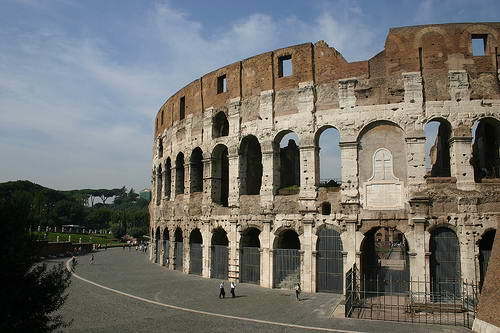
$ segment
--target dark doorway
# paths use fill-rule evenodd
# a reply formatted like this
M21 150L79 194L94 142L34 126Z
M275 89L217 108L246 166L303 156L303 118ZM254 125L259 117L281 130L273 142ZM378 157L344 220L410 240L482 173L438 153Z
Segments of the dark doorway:
M182 271L183 269L183 236L182 231L179 227L175 230L174 239L174 269Z
M161 165L159 165L157 169L156 190L157 188L156 199L156 205L160 205L161 204L162 194L163 178L163 174Z
M316 248L317 252L316 260L317 284L317 291L339 293L343 293L343 249L340 235L335 229L322 229L318 235L317 246Z
M163 265L168 265L169 251L169 232L167 228L165 228L163 232L162 246L163 254Z
M451 177L450 164L450 145L449 141L451 136L451 126L445 119L438 119L437 120L433 120L427 123L424 130L426 137L426 146L425 144L426 151L425 162L428 176L435 177Z
M203 192L203 154L201 149L198 147L193 150L191 155L190 162L190 192L192 193L199 192Z
M176 188L175 193L176 195L185 193L184 192L184 169L185 171L184 164L184 157L183 153L179 153L177 156L176 161L176 168L175 172L176 176Z
M479 243L479 255L480 277L480 289L482 289L486 274L491 253L496 234L496 230L489 230L484 234Z
M363 287L368 293L379 292L406 293L409 289L409 283L410 277L409 268L408 245L405 237L400 231L393 227L380 227L374 228L367 232L361 246L361 275Z
M260 244L259 237L260 231L256 228L247 228L242 234L240 242L240 282L249 283L260 284Z
M170 199L171 195L171 162L170 157L168 157L165 166L165 170L164 175L165 173L165 177L164 184L165 182L164 189L165 197L168 201Z
M459 241L454 231L445 227L438 227L431 232L430 241L430 249L431 253L430 258L431 291L442 301L455 296L460 296L461 282L460 255ZM441 296L445 298L441 300Z
M202 275L202 261L203 257L202 252L202 242L203 244L202 236L200 230L197 228L191 232L190 237L190 268L189 272L193 274Z
M500 136L500 123L498 120L491 118L486 118L479 121L476 129L473 134L474 138L473 149L473 164L475 181L478 182L485 178L500 178L500 158L499 154Z
M280 161L279 165L280 179L280 188L295 188L300 186L300 152L298 142L298 137L295 133L291 132L281 137L279 145L279 151Z
M155 235L155 244L154 261L156 263L160 263L160 230L159 226L156 230Z
M213 138L223 137L224 136L228 136L229 132L229 123L225 113L221 111L216 114L212 121L212 134Z
M256 195L260 194L263 168L262 167L262 159L261 148L257 138L252 135L244 137L241 143L239 153L239 163L240 171L239 169L240 185L240 194L245 195Z
M211 243L211 278L222 279L228 279L229 251L228 247L229 243L225 230L221 228L218 228L213 231Z
M296 283L300 283L300 243L298 235L294 230L285 230L276 238L273 253L273 287L276 288L293 289Z
M219 144L214 148L212 156L212 201L227 208L228 205L229 185L229 169L228 150L226 146Z

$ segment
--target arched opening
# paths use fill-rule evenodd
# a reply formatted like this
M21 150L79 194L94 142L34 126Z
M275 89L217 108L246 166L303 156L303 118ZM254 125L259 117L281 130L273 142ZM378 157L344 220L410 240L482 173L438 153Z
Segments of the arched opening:
M319 232L316 247L317 252L316 271L316 285L317 291L339 293L343 293L343 247L340 235L336 230L329 228L324 228Z
M228 205L229 187L229 169L228 150L225 145L219 144L214 149L212 155L212 201L227 208Z
M154 262L156 263L160 263L160 236L161 236L159 227L157 227L155 233L155 241L154 258Z
M249 283L260 284L260 242L259 240L260 230L253 227L251 227L244 230L241 235L240 244L240 282Z
M159 165L157 169L156 175L157 179L156 180L156 191L157 189L156 198L156 205L160 205L161 204L162 194L163 174L161 165Z
M165 197L168 201L169 200L171 196L171 162L170 157L168 157L165 164L165 185L164 189Z
M451 126L448 121L441 119L434 119L425 124L424 132L426 137L425 148L425 164L427 172L426 171L427 176L434 177L451 177L450 164L450 145L449 141L451 136Z
M223 137L224 136L228 136L229 132L229 123L226 115L224 112L220 111L213 117L212 124L212 132L213 138Z
M288 131L283 131L277 135L274 142L275 162L274 172L276 177L275 182L278 183L277 190L278 188L277 194L298 194L300 187L300 159L299 138L294 132Z
M203 259L202 250L202 246L203 242L201 233L199 229L195 227L195 229L191 231L190 238L190 268L189 272L193 274L202 275L202 257Z
M321 214L324 215L330 215L331 213L331 203L329 202L323 202L321 205Z
M223 228L218 228L213 231L212 235L211 244L211 278L222 279L228 279L228 271L229 261L228 256L229 252L228 247L229 243L226 232Z
M472 162L474 170L474 177L476 182L481 182L482 179L495 178L500 178L500 157L499 153L500 143L500 123L498 120L491 118L483 118L473 126L473 158Z
M174 269L182 271L183 269L183 236L182 231L180 228L176 228L174 235Z
M163 156L163 141L162 137L159 137L158 140L158 158L162 158Z
M169 251L169 232L167 228L165 228L163 232L162 243L163 256L163 260L162 265L168 265Z
M203 154L201 149L198 147L193 150L191 155L190 162L190 192L192 193L199 192L203 192Z
M257 138L251 134L242 139L239 151L239 166L240 188L240 194L245 195L259 195L261 186L263 169L262 164L262 157L260 144Z
M273 288L293 289L297 283L300 283L300 241L297 233L293 230L288 230L281 232L274 242L273 259Z
M480 282L479 286L481 291L486 276L488 265L496 233L496 230L489 230L484 234L479 243L479 256L480 278Z
M378 227L370 230L366 233L361 246L361 268L360 273L364 289L368 292L367 296L376 295L370 293L383 292L401 293L408 292L410 276L408 250L408 244L405 237L400 231L393 227Z
M175 193L176 195L185 193L184 192L184 154L179 152L176 158L176 165L175 176L176 174Z
M431 232L430 241L430 267L431 289L436 299L442 301L441 296L446 297L455 295L460 296L461 284L460 251L458 238L453 230L446 227L438 227Z
M317 148L315 152L316 156L316 163L315 167L316 171L316 181L318 186L323 187L339 187L341 183L341 162L340 139L340 133L335 127L325 127L317 131L315 143Z

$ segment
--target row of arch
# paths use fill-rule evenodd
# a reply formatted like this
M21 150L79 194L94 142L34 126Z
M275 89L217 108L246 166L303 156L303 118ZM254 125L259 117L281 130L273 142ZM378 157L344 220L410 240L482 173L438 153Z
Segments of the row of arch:
M473 140L471 163L474 170L474 177L477 182L484 178L500 178L500 122L493 118L482 118L473 127ZM428 177L451 177L450 156L450 140L452 136L452 125L443 118L433 118L426 125L424 131L426 135L426 155L425 162ZM327 125L317 132L315 141L316 167L316 181L318 186L339 186L341 176L340 137L339 130ZM300 184L300 144L298 136L293 131L285 130L276 135L273 145L277 186L278 190L284 188L297 188ZM261 189L263 172L261 144L255 135L247 135L241 141L239 148L239 171L240 195L259 195ZM223 206L228 206L229 186L229 167L228 148L223 144L217 144L213 150L211 156L212 168L211 173L212 201ZM185 161L184 153L179 152L174 162L175 180L171 176L172 162L169 156L166 160L164 171L161 164L154 171L157 187L156 191L157 205L161 203L162 192L169 198L171 194L171 182L174 181L175 195L184 193ZM190 182L190 193L203 192L203 179L204 175L203 152L200 147L195 147L189 158ZM396 124L387 122L373 124L401 129ZM365 132L366 133L375 126L368 126Z
M385 227L375 227L366 232L360 248L361 260L360 272L367 291L371 289L381 291L380 281L398 281L393 284L384 283L386 291L401 292L408 291L410 278L409 247L404 234L395 228ZM438 226L431 231L429 243L431 288L442 291L447 288L450 293L457 292L456 285L461 282L461 268L459 240L455 232L446 226ZM316 246L316 291L343 293L345 255L340 234L334 228L323 228L318 231ZM273 246L273 287L282 288L291 288L300 281L301 267L301 245L298 233L292 229L285 229L276 236ZM241 232L239 254L239 282L260 284L260 263L261 257L260 230L254 227L250 227ZM168 258L173 257L174 269L183 271L183 260L184 238L181 228L175 228L173 247L169 246L169 231L166 227L162 233L159 227L152 231L155 241L153 250L155 263L159 263L162 258L168 265ZM221 227L212 230L210 252L210 278L227 279L229 270L229 242L226 231ZM201 275L203 258L203 238L199 228L194 228L189 235L189 273ZM491 229L485 232L479 243L480 286L484 280L496 231ZM171 247L174 251L173 256L168 255ZM160 257L160 242L163 253Z

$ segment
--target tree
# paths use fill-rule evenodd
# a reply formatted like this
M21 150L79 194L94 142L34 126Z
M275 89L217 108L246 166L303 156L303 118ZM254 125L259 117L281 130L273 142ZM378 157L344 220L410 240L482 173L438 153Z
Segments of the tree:
M0 197L0 222L0 253L2 265L0 272L0 284L2 288L2 297L0 297L0 332L48 332L67 326L61 315L56 314L64 302L67 296L65 292L70 283L71 274L60 264L48 267L37 254L37 243L29 231L29 227L33 222L36 212L33 211L33 195L28 192L16 192Z

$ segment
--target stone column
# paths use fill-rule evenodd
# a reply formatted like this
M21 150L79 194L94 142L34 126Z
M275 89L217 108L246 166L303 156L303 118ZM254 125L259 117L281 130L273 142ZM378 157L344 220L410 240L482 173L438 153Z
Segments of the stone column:
M210 158L203 158L203 184L202 207L202 211L204 215L209 214L212 201L212 185L211 183L212 179L211 175L212 169L212 162Z
M189 274L190 260L190 248L189 237L189 233L183 231L183 272L187 274Z
M174 248L175 238L175 229L173 230L169 230L169 258L168 268L170 269L174 269L174 261L173 263L174 254L175 246Z
M229 164L229 188L228 207L239 207L239 196L240 192L239 191L240 187L239 174L239 156L237 152L237 147L232 147L228 156Z
M209 221L204 221L201 232L202 232L203 241L202 254L203 258L202 265L202 276L206 278L210 278L210 260L211 250L210 252L211 246L211 233Z
M413 187L412 190L418 190L418 187L426 183L424 177L426 172L425 165L425 135L420 136L416 136L406 137L407 151L407 160L408 186Z
M303 250L303 274L301 277L302 283L302 287L305 292L314 292L313 273L312 274L313 265L312 260L313 254L313 250L311 242L312 229L312 225L314 221L312 214L308 214L303 220L303 226L304 230L303 235L303 244L301 244L301 250Z
M301 205L301 210L306 211L315 211L316 209L315 204L316 194L316 173L315 175L316 163L315 159L316 155L316 147L314 146L314 142L307 142L306 145L300 145L300 187L299 198ZM313 141L313 138L310 139Z
M241 100L240 96L235 98L231 99L228 104L228 112L229 132L229 136L233 138L237 138L239 143L240 133L240 114Z
M191 171L191 164L189 161L190 155L188 159L187 157L184 164L184 194L190 195L189 194L191 193L190 186L191 182L190 180L191 174L190 169Z
M171 180L170 184L171 188L170 193L170 197L171 198L167 199L172 201L175 200L175 196L176 190L175 185L176 187L176 173L175 162L175 158L172 164L171 162Z
M266 132L270 132L274 127L274 90L267 90L260 93L259 114L260 118L259 123L259 128Z
M450 160L451 176L457 178L457 188L463 190L472 190L475 188L474 179L474 173L472 165L470 164L470 160L472 157L472 136L455 136L450 139Z
M238 281L239 277L239 266L238 243L238 238L239 234L237 230L237 225L238 219L230 219L230 228L228 236L229 240L229 258L228 277L230 281Z
M261 250L262 248L261 257L261 286L268 288L272 288L272 245L270 241L271 227L272 220L263 220L263 230L260 234Z
M212 139L212 120L214 109L213 107L208 107L203 113L203 142L210 142Z
M359 184L358 179L358 141L353 141L345 142L345 141L339 143L341 150L342 179L341 192L341 202L350 203L359 203L359 192L358 188Z
M261 204L265 211L269 211L273 208L274 192L273 193L274 186L274 171L273 173L274 165L274 154L272 141L269 141L261 143L262 151L262 162L263 170L261 190L260 192Z

